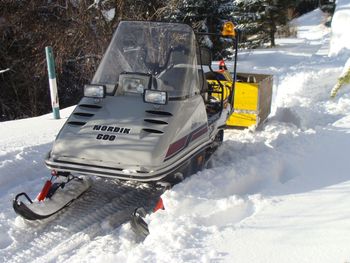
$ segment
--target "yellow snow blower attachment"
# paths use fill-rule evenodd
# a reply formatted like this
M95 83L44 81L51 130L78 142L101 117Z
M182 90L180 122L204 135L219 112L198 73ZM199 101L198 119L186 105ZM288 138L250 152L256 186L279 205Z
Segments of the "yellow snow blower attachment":
M220 100L222 95L225 102L233 91L233 106L232 104L233 111L226 123L227 127L234 128L247 128L251 126L258 126L265 121L270 113L271 108L273 76L271 75L251 73L237 73L235 85L233 85L233 80L223 60L219 62L219 70L215 73L220 76L220 82L216 79L207 79L208 85L212 87L213 92L212 96ZM217 91L221 90L221 85L223 88L223 93L221 94Z
M224 60L219 61L219 70L214 72L213 71L205 73L206 79L209 89L209 95L223 102L223 106L227 105L227 103L230 103L232 108L232 112L226 122L226 126L232 128L247 128L251 126L258 126L265 121L270 113L272 98L272 90L273 76L271 75L251 73L236 73L237 61L237 52L238 48L237 41L237 34L239 33L232 22L229 21L224 23L223 28L221 32L221 36L228 38L236 39L235 44L235 51L233 72L230 72L226 66Z
M270 113L272 97L272 90L273 76L271 75L248 73L237 73L237 80L233 92L233 111L226 123L227 126L233 128L246 128L252 126L258 126L265 121ZM228 97L233 88L233 81L227 70L219 69L218 73L222 75L223 80L219 81L224 88L223 97L224 95L224 102ZM215 92L221 89L217 80L206 80ZM213 93L214 98L221 99L221 94ZM222 62L220 62L219 68L222 68Z
M228 127L240 127L244 128L252 126L258 126L265 121L270 113L272 97L272 85L273 79L271 75L257 74L251 74L238 73L234 91L234 97L233 112L228 119L226 123Z

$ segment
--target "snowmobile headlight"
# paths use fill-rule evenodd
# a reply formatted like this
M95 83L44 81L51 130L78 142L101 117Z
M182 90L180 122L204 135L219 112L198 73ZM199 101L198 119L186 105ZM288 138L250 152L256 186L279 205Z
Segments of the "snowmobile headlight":
M167 103L167 92L163 91L146 89L144 91L144 101L148 103L150 103L164 105Z
M141 73L121 73L119 76L119 93L122 94L143 94L145 89L149 88L150 84L150 75Z
M134 93L141 93L141 95L146 87L146 79L138 78L124 78L122 84L124 91ZM148 78L147 81L148 83Z
M84 88L84 95L85 97L100 98L104 98L106 93L106 87L103 85L94 85L90 84L92 85L85 85Z

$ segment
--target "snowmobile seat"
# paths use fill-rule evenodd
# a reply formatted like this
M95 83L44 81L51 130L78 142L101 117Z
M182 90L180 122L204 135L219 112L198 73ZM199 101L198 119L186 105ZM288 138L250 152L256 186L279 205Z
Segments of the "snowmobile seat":
M211 53L209 49L205 47L200 47L197 56L198 64L201 65L210 67L212 62Z
M206 93L208 90L208 85L206 77L202 69L198 69L199 80L201 93L202 94Z
M159 75L159 79L163 81L166 85L170 86L174 89L179 86L179 83L184 83L184 77L186 73L187 69L183 67L172 67L163 72Z
M170 64L175 65L182 64L187 62L187 53L189 52L187 48L182 45L176 46L178 47L173 48L170 54Z

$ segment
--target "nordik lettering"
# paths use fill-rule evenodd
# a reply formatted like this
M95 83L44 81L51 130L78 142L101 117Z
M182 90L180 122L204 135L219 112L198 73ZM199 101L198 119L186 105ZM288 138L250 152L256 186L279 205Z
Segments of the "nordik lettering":
M130 134L131 130L131 128L120 127L116 126L96 125L94 125L93 130L98 131L104 131L116 133L123 134Z

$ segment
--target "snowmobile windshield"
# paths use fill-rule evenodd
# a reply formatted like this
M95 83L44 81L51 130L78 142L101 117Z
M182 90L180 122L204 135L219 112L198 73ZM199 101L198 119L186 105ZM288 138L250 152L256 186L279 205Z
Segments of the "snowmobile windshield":
M143 89L148 88L160 90L168 92L169 97L187 97L199 92L199 83L196 53L196 42L195 35L191 27L185 24L157 22L133 21L121 21L103 58L93 79L92 83L106 85L107 89L107 94L114 95L114 86L118 87L115 95L123 95L127 94L123 83L127 83L129 88L132 83L136 83L135 88L132 93L143 93ZM140 76L139 81L137 76Z

